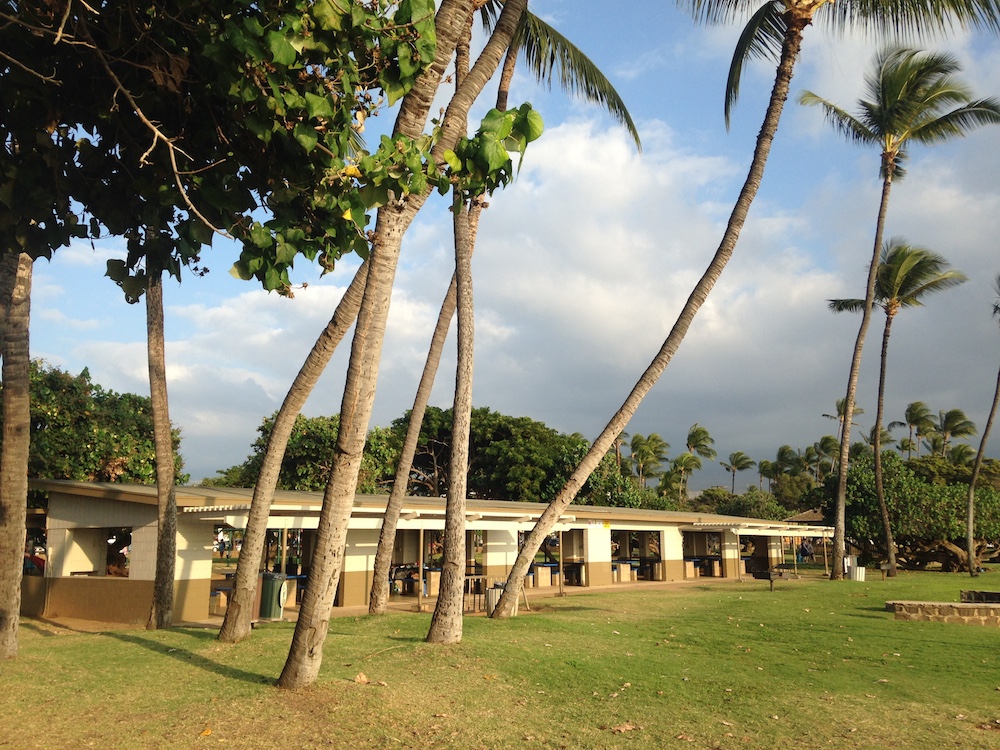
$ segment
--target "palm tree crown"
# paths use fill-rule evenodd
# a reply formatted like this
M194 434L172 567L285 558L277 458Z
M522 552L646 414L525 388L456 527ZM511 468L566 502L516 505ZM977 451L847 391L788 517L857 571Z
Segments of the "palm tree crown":
M884 310L888 318L894 317L902 308L923 306L922 297L930 293L956 286L967 281L967 277L959 271L951 269L946 270L947 262L939 255L923 248L912 247L900 238L894 238L883 247L876 279L875 300ZM836 299L829 302L830 308L836 312L856 312L862 309L865 301L860 299Z
M858 114L854 115L809 91L800 96L800 103L822 107L828 120L850 141L860 144L876 144L882 148L882 177L901 177L906 173L901 166L909 141L930 144L961 136L975 126L1000 122L1000 101L993 98L973 100L970 90L958 80L955 74L961 69L957 59L950 54L925 52L904 47L889 46L877 55L873 70L865 79L866 98L858 100Z

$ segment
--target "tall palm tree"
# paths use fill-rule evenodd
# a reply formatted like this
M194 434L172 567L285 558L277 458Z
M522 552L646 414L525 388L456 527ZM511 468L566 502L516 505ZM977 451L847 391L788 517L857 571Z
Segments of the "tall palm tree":
M966 548L970 575L976 578L979 574L979 568L974 535L975 503L975 493L976 485L981 468L988 440L1000 403L1000 368L998 368L997 380L991 407L976 455L970 480L967 505L966 534ZM997 295L992 307L993 318L1000 320L1000 274L994 280L994 290Z
M749 469L756 465L756 462L742 451L737 451L730 454L727 462L719 462L723 467L732 474L732 493L735 494L735 490L736 472L743 471Z
M833 467L839 454L839 439L831 435L824 435L814 446L820 458L818 469L817 481L821 481L829 474Z
M780 469L775 462L765 459L758 461L758 472L760 480L759 486L762 490L762 483L765 478L769 480L769 491L773 483L781 473Z
M919 438L933 428L933 415L925 403L921 401L915 401L907 405L905 413L905 423L909 431L909 446L916 446L919 458ZM912 450L907 448L907 459L912 458Z
M900 309L923 306L923 298L929 294L951 288L965 282L968 278L959 271L947 269L947 262L940 256L928 250L910 246L897 237L882 248L873 299L882 307L886 316L882 342L876 421L872 431L876 491L885 532L890 577L896 575L895 549L884 491L881 450L883 434L884 400L887 366L887 353L892 324ZM830 306L835 312L863 310L866 300L852 299L830 300Z
M592 444L590 450L528 534L509 573L507 585L493 616L508 617L512 614L526 574L539 548L557 521L610 448L617 434L627 425L644 398L668 366L696 316L730 260L763 177L764 170L788 94L794 66L800 51L803 33L820 10L836 27L857 26L891 33L906 32L919 34L934 29L948 30L952 25L1000 28L1000 9L993 0L924 0L874 3L850 0L834 3L822 0L764 0L757 8L743 31L735 51L726 90L726 115L736 100L744 63L755 56L777 60L776 75L746 180L742 186L715 254L681 309L662 346L613 417ZM756 5L742 0L691 0L685 3L697 20L712 23L731 23ZM839 577L843 578L843 518L840 522Z
M950 439L954 437L974 437L977 431L976 425L968 419L963 410L957 408L946 411L940 411L935 426L936 433L940 433L941 439L939 451L941 455L946 455Z
M834 556L832 578L843 578L844 533L850 426L856 395L862 352L875 300L876 277L891 187L894 179L904 175L901 163L906 157L910 142L931 144L963 135L977 125L1000 122L1000 105L993 99L975 101L954 75L961 67L951 55L927 53L892 45L878 53L871 73L866 77L865 88L869 98L860 100L857 116L810 92L802 93L801 103L822 107L828 120L852 142L880 147L881 195L861 321L853 353L845 399L845 421L841 449L835 517ZM947 10L945 6L937 5L936 11ZM995 27L995 18L988 22Z

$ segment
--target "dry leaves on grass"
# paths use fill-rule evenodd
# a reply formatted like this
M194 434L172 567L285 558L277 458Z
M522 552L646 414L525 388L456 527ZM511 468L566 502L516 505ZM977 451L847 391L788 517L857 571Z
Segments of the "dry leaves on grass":
M627 722L616 726L611 729L612 733L618 734L622 734L628 732L640 729L642 728L630 722Z

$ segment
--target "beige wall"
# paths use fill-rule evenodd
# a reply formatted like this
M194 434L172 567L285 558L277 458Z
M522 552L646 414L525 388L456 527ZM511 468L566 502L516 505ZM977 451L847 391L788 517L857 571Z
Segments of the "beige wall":
M590 586L603 586L612 584L611 553L611 529L610 524L599 523L589 525L583 530L582 539L582 552L585 563L584 567L585 573L583 585ZM575 536L575 534L564 534L564 539ZM573 559L568 554L567 561Z
M501 578L506 578L516 559L518 551L516 530L495 530L491 529L483 532L483 574L488 577Z
M47 580L48 590L44 616L70 618L131 624L141 624L147 622L153 591L153 581L106 577L91 577L53 578ZM210 581L178 581L174 585L175 596L173 618L173 623L201 621L208 617Z

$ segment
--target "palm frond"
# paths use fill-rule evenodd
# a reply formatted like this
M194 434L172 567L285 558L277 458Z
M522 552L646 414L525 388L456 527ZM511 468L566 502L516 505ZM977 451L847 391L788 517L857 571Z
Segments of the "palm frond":
M780 0L771 0L757 10L744 28L735 48L728 75L725 96L724 114L727 131L730 124L730 113L738 98L740 83L745 62L755 59L769 59L776 62L779 58L784 37L787 28L783 13L784 7Z
M880 36L889 38L918 40L932 35L937 31L951 31L970 28L994 30L1000 29L1000 4L995 0L894 0L850 0L845 2L827 3L824 7L823 20L840 32L850 28L870 31Z
M840 107L822 98L810 91L803 91L799 98L799 103L808 106L818 106L822 108L826 120L849 141L856 144L865 145L879 142L879 135L871 130L864 122Z
M865 301L862 299L832 299L827 301L829 308L834 312L858 312L864 308Z
M637 129L626 106L612 84L594 63L577 47L559 32L529 11L522 16L522 27L518 36L521 52L528 67L538 80L544 82L551 87L553 78L557 75L560 87L573 94L578 94L588 101L603 107L614 120L626 128L636 145L641 151L641 143Z

